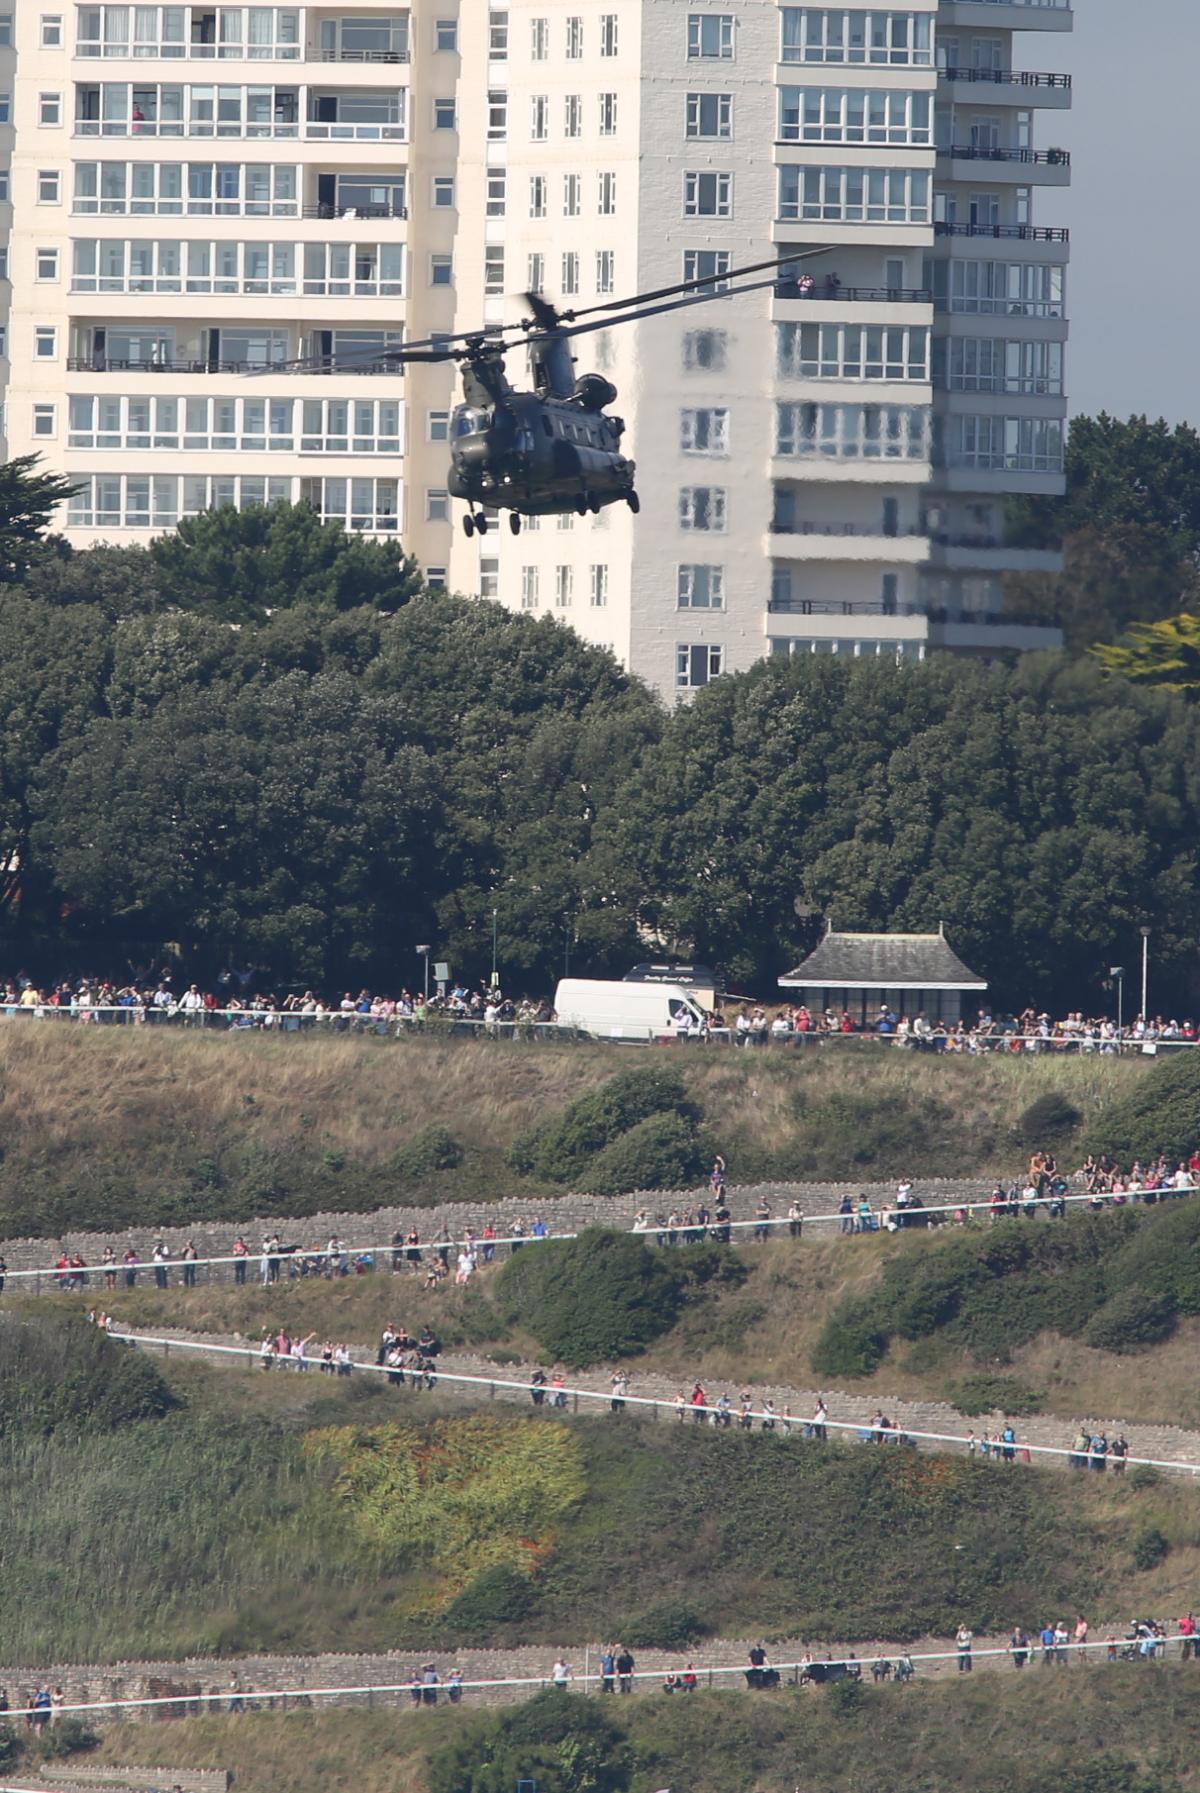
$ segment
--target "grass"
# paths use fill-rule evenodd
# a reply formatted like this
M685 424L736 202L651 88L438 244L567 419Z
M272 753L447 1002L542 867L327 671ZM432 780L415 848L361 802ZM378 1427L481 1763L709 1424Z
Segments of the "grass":
M1151 1793L1168 1785L1189 1793L1200 1784L1194 1745L1195 1664L1172 1664L1006 1677L980 1676L936 1684L863 1689L856 1711L816 1690L750 1696L731 1692L701 1692L689 1699L652 1696L615 1705L612 1715L633 1747L632 1793L673 1785L698 1793L758 1793L801 1784L807 1793L892 1793L901 1784L908 1793L992 1793L999 1784L1016 1793ZM494 1713L357 1710L279 1716L268 1713L124 1726L106 1732L97 1759L108 1764L232 1769L239 1793L426 1793L431 1765L456 1739L474 1743L481 1761L500 1721Z
M65 1230L372 1209L387 1204L551 1193L545 1186L499 1169L509 1145L526 1128L634 1061L628 1050L600 1047L527 1047L420 1039L208 1037L152 1029L102 1030L14 1020L0 1028L0 1232L56 1236ZM1030 1146L1021 1118L1036 1098L1060 1092L1083 1116L1083 1129L1146 1073L1138 1062L1040 1057L949 1061L892 1052L867 1042L845 1053L680 1051L677 1062L735 1181L779 1177L1012 1172ZM400 1172L404 1149L432 1120L446 1124L464 1151L461 1167L407 1180Z

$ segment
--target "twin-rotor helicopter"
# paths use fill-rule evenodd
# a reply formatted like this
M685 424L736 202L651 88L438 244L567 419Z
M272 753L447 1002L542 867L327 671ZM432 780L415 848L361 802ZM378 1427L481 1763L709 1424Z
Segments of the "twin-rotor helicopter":
M577 376L569 342L574 337L688 307L733 298L771 286L798 262L832 252L824 247L581 309L561 312L540 294L525 294L528 315L515 323L433 337L371 354L371 365L456 361L462 370L462 401L451 414L448 492L469 505L462 522L465 535L486 535L499 511L508 511L511 532L520 532L522 517L574 513L584 516L623 501L635 515L640 508L633 461L621 452L624 421L607 410L618 398L614 384L595 371ZM505 355L520 346L527 350L533 390L514 389L505 370ZM309 366L329 369L328 357L284 364L298 372Z

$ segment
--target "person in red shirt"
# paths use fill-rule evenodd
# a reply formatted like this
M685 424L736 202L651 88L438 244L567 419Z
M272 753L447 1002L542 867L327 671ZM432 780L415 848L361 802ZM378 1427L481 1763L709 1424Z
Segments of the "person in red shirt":
M1196 1655L1196 1640L1195 1636L1196 1624L1193 1614L1189 1611L1185 1616L1178 1620L1178 1630L1182 1640L1181 1649L1181 1659L1188 1659Z

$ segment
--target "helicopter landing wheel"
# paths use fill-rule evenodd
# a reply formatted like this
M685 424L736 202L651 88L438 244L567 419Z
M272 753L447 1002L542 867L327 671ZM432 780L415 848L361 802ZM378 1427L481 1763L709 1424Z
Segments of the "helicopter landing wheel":
M636 515L640 512L640 500L639 496L635 490L631 490L626 497L626 501L631 512Z
M475 523L473 515L467 512L462 519L462 527L465 536L469 539L475 534Z
M598 515L602 508L600 498L593 494L588 494L588 508L594 514Z
M579 495L575 501L575 511L578 516L583 517L588 514L590 500L589 496L586 492Z
M485 513L480 512L475 519L475 528L480 537L487 535L489 527L489 520Z
M522 521L520 513L516 511L511 511L509 517L509 525L511 532L514 536L520 534L522 526Z

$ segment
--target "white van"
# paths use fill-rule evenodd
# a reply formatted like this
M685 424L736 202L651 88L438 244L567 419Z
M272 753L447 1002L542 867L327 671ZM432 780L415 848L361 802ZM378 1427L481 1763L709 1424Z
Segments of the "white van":
M562 979L557 986L554 1004L558 1022L600 1039L648 1041L663 1036L685 1037L698 1032L704 1025L704 1013L691 994L679 985L579 979Z

